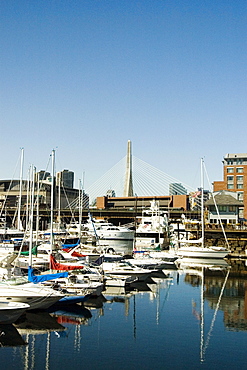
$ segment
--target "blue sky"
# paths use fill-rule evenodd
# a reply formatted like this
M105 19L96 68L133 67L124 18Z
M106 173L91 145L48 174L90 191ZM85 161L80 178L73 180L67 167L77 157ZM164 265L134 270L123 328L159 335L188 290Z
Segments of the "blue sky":
M197 187L200 183L194 183L200 160L204 156L209 176L212 181L222 179L222 159L226 153L247 153L246 101L247 85L247 2L242 0L122 0L24 1L0 0L0 38L1 46L0 69L1 78L0 88L1 178L12 178L20 153L21 146L25 148L25 175L30 164L34 164L38 170L45 169L52 149L56 149L56 170L70 169L75 172L76 179L81 178L84 171L86 187L99 178L126 155L127 140L132 140L133 155L187 184Z

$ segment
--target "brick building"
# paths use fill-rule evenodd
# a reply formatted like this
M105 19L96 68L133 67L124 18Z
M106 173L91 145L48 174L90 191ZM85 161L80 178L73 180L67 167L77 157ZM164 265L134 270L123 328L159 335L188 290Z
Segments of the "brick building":
M247 153L241 153L239 154L226 154L223 161L223 181L215 181L213 184L213 188L215 192L223 190L231 191L232 192L236 192L237 198L238 200L243 202L243 207L239 209L239 217L242 218L247 219Z
M186 211L190 209L189 200L189 196L185 194L183 195L179 195L157 196L150 196L116 197L109 197L105 196L101 197L97 197L96 207L99 209L107 209L111 208L120 209L142 209L150 207L150 202L155 199L159 204L160 209L166 209L166 210L174 208L179 209Z

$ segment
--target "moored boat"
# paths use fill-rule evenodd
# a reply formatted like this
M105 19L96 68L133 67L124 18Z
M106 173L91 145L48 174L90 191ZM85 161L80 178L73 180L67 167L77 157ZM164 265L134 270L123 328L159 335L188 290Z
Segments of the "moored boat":
M30 308L29 304L24 303L20 302L15 302L3 301L1 298L0 303L0 324L11 324L15 322L26 310Z

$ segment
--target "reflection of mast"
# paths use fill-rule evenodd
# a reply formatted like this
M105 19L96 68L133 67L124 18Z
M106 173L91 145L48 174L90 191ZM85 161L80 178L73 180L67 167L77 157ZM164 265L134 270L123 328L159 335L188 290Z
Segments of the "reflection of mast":
M45 366L45 370L49 370L49 366L50 350L50 333L48 333L47 336L47 346L46 351Z
M226 276L222 287L220 293L216 307L210 327L206 340L204 345L204 267L202 267L201 280L201 326L200 347L200 361L203 362L205 358L206 349L207 349L214 325L219 307L220 303L230 271L230 268L228 268Z
M218 301L216 307L213 317L210 327L205 344L203 351L203 356L205 356L205 353L207 348L209 344L209 342L213 328L216 318L216 317L219 307L223 293L223 292L225 288L228 277L230 272L230 268L229 267L222 287L220 293Z
M133 298L134 299L134 303L133 316L133 326L134 332L133 332L135 340L136 338L136 307L135 294Z
M129 299L127 299L124 301L125 307L125 315L128 316L129 314Z
M204 355L203 351L204 339L204 269L202 266L201 283L201 325L200 342L200 359L202 363L204 360L203 355Z
M75 325L74 340L74 347L77 351L79 354L80 350L80 344L81 340L80 342L81 337L80 333L81 327L80 325Z

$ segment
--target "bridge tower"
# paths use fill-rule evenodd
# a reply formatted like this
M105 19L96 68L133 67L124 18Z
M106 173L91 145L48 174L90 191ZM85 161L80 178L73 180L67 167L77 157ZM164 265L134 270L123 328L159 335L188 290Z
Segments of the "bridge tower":
M123 196L126 197L133 196L134 194L133 190L132 171L132 157L131 146L131 142L132 141L128 140L127 149L127 159L126 166L125 179Z

